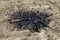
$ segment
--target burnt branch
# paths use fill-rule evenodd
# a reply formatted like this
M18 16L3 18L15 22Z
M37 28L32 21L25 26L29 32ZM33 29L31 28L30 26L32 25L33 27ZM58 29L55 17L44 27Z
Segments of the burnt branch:
M17 13L15 13L11 15L10 16L9 22L12 24L15 24L17 26L15 27L22 30L25 29L29 29L31 31L32 30L38 32L40 28L48 27L49 21L51 19L47 19L48 17L52 15L53 14L48 15L48 13L45 13L37 11L36 12L34 11L20 11Z

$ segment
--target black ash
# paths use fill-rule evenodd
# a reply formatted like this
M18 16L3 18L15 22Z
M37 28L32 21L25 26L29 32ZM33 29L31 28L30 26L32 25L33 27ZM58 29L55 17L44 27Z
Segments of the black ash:
M9 21L11 24L15 24L17 28L22 30L27 29L31 30L30 31L34 30L33 31L39 32L40 27L41 28L48 27L49 21L50 19L47 18L52 15L50 14L49 16L48 13L45 13L37 11L20 11L20 12L12 14L10 17Z

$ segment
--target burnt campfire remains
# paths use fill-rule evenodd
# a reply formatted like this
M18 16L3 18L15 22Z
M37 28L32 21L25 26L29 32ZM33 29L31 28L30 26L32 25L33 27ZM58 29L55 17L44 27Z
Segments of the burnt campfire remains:
M21 30L27 29L31 31L39 32L40 27L41 28L48 27L48 26L50 19L47 18L52 15L50 13L50 15L47 13L45 13L37 11L20 11L11 15L10 16L9 23L14 24L17 26L15 27Z

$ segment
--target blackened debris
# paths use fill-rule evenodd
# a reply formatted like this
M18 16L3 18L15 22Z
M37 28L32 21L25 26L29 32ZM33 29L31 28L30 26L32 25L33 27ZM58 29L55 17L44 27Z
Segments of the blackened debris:
M13 14L9 17L12 19L9 19L9 21L11 24L15 24L17 28L22 30L27 29L31 30L30 31L34 30L33 31L39 32L39 30L42 26L42 28L47 27L48 27L49 19L46 19L50 16L52 15L47 15L49 14L41 12L37 11L36 12L34 11L20 11L20 12Z

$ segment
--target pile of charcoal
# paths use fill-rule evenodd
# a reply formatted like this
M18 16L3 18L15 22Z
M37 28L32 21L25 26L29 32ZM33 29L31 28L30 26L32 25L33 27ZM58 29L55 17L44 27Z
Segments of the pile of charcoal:
M17 26L15 27L22 30L27 29L31 31L39 32L40 27L41 28L48 27L48 24L50 19L46 19L50 16L52 15L50 14L49 16L48 13L45 13L37 11L20 11L17 13L15 13L11 15L10 16L9 22L12 24L15 24Z

